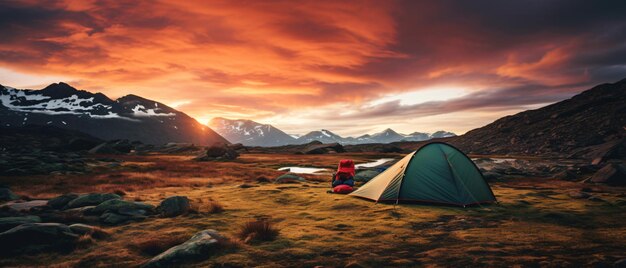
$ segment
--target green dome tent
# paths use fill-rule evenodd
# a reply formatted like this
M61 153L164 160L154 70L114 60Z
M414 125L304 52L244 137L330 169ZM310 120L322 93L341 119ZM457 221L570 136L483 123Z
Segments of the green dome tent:
M463 152L448 144L440 142L433 142L423 146L414 152L409 154L351 194L353 196L379 201L409 201L447 204L463 206L469 205L495 202L496 198L476 166Z

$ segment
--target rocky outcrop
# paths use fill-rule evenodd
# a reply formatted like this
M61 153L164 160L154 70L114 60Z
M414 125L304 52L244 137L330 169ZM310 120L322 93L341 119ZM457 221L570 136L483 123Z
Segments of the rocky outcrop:
M79 195L74 193L68 193L48 200L47 205L55 209L61 209L65 207L70 202L75 199L79 197Z
M68 208L75 208L87 206L96 206L108 200L115 199L121 199L120 195L109 193L91 193L85 194L80 196L75 199L71 200L67 205Z
M228 145L226 144L218 144L208 147L197 156L193 160L199 161L222 160L233 160L239 157L239 153Z
M3 232L25 223L39 223L41 222L41 218L37 216L21 216L17 217L4 217L0 218L0 232Z
M336 153L340 153L345 152L344 148L341 144L337 143L331 143L329 144L311 144L309 145L301 151L301 153L306 154L321 154Z
M610 158L626 158L626 150L624 150L624 138L626 138L626 115L626 79L616 83L599 85L571 98L539 109L526 111L499 119L492 123L483 127L472 130L461 136L447 139L449 142L458 147L467 153L488 154L509 154L572 157L579 157L591 160L600 159L597 163Z
M220 240L225 239L217 231L211 229L207 230L204 230L197 233L190 239L182 244L175 246L156 256L142 266L142 267L146 268L167 267L178 266L186 262L197 261L209 258L213 252L219 248Z

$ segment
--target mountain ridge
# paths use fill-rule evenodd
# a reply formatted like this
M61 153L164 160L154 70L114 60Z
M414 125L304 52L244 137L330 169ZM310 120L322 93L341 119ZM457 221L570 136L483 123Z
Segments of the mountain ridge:
M40 90L21 89L0 85L0 124L4 127L17 127L29 125L46 125L73 130L77 130L104 140L123 139L135 140L150 144L162 144L172 142L189 142L204 145L209 145L217 142L228 143L228 141L208 127L201 124L191 117L164 104L135 95L131 94L113 100L101 93L94 93L74 88L66 83L61 82L51 84Z

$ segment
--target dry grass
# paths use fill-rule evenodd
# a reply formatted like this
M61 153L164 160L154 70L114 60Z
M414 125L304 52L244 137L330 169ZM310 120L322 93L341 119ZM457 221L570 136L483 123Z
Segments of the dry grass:
M149 238L146 240L137 242L133 244L129 245L129 248L140 253L140 254L150 256L155 256L165 251L170 248L183 243L188 240L190 236L182 234L173 234L171 235L162 235L154 237Z
M208 205L208 210L207 212L211 214L222 213L224 210L224 208L222 204L217 201L211 200Z
M260 220L255 220L247 222L242 226L240 231L238 235L240 239L247 243L251 241L274 241L279 234L279 230L274 227L270 221L262 219Z
M271 223L280 227L280 234L269 241L245 244L239 238L222 242L229 250L219 251L206 260L191 265L202 267L286 267L343 266L354 260L365 266L377 267L392 266L497 266L610 266L619 259L626 257L626 222L620 216L626 208L624 189L593 186L592 194L606 201L572 199L567 193L585 186L578 183L529 178L491 183L500 204L467 208L415 205L386 205L341 195L326 194L328 182L284 185L256 182L257 177L275 178L279 173L275 168L291 165L308 165L334 168L338 159L345 158L365 159L367 155L324 155L320 156L266 155L244 155L234 163L219 162L201 163L188 161L180 157L155 156L131 159L135 162L149 163L131 171L118 171L122 175L109 178L107 174L68 176L61 190L46 184L48 178L53 184L64 181L54 177L0 181L11 186L17 193L35 196L53 196L58 191L88 192L97 189L124 189L127 200L138 199L156 206L165 196L187 195L199 209L201 213L171 218L150 218L142 222L106 228L112 237L102 240L94 240L90 246L78 248L70 254L62 255L51 253L0 259L0 267L44 266L127 267L138 266L169 247L182 243L201 230L214 229L226 236L246 239L253 231L241 236L250 219L272 219ZM214 200L219 200L219 205L228 208L219 214L206 213ZM235 187L243 182L260 186L244 189ZM317 176L322 182L328 176Z

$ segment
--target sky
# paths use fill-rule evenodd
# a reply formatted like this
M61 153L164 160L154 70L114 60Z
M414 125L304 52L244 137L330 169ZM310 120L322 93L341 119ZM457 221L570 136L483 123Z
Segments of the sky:
M196 1L192 0L126 1L67 0L63 1L0 1L0 84L21 88L37 89L54 82L64 81L77 88L105 94L114 99L131 93L165 103L192 116L203 124L215 117L252 120L272 124L288 133L299 134L323 128L345 136L377 132L389 128L404 133L446 130L459 134L492 122L500 117L560 101L598 84L619 81L626 76L626 1L546 0L512 1L489 0L477 1L235 1Z

